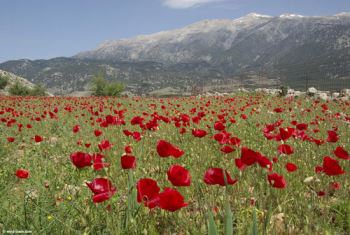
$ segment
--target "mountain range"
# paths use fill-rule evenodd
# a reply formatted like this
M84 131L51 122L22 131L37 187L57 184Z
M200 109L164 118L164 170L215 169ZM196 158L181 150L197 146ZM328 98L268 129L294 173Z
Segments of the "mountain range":
M350 84L350 13L342 13L331 16L303 16L295 14L284 14L276 17L251 13L238 19L224 19L204 20L187 26L183 28L130 38L104 42L94 50L79 53L73 57L67 58L63 57L46 60L22 60L8 61L0 64L0 69L14 73L26 78L34 83L42 83L54 94L68 94L74 91L89 89L89 82L96 72L102 71L108 79L120 81L127 84L127 89L140 94L167 87L188 91L192 86L221 86L225 87L229 84L236 86L244 84L249 85L264 85L285 84L295 88L304 86L305 81L318 83L338 79Z

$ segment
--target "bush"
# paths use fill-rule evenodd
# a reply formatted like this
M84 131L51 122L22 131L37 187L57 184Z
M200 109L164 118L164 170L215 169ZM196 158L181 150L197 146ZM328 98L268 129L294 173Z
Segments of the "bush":
M17 81L9 88L9 91L10 95L19 96L26 96L30 95L30 90L29 88L24 86Z
M5 88L7 86L8 82L8 77L4 76L0 76L0 90Z
M92 81L91 85L92 91L92 95L97 96L119 96L120 94L124 89L124 85L118 82L110 82L106 81L103 74L102 73L98 73L94 78Z
M285 97L288 93L288 87L286 86L282 86L281 85L280 90L279 96L281 97Z
M30 94L28 95L35 96L46 96L47 94L45 88L41 85L35 85L33 89L30 90Z
M47 94L44 87L41 85L35 85L33 89L31 89L23 85L17 81L9 88L9 91L10 95L19 96L46 96Z
M111 82L107 84L104 89L104 94L107 96L119 96L120 94L124 89L124 85L120 83L116 82Z

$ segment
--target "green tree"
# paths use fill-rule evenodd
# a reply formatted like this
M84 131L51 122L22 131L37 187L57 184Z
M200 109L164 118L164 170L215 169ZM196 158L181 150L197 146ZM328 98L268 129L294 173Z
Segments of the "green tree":
M97 74L96 74L91 83L92 95L97 96L119 96L122 91L124 90L124 86L122 83L116 82L110 82L105 79L103 73L101 72Z
M104 76L102 72L96 74L93 79L91 83L92 89L92 95L97 96L104 96L104 91L106 87L107 83L105 80Z
M8 82L8 77L4 76L0 76L0 89L3 89L7 86Z

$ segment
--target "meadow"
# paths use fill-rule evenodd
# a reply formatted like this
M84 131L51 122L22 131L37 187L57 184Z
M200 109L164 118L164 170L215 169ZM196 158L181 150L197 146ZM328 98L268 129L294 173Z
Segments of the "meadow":
M0 97L0 229L4 232L12 230L30 231L34 234L350 234L350 164L350 101L322 101L309 98L281 98L255 93L223 97L149 98L68 98L58 97L42 98Z

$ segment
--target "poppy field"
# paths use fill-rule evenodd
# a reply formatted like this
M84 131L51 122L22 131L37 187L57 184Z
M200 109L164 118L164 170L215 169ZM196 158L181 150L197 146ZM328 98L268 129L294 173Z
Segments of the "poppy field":
M250 93L224 97L146 98L70 98L56 97L42 98L0 97L0 227L3 231L14 230L26 230L36 234L350 234L350 101L324 101L306 98L280 98L257 93Z

